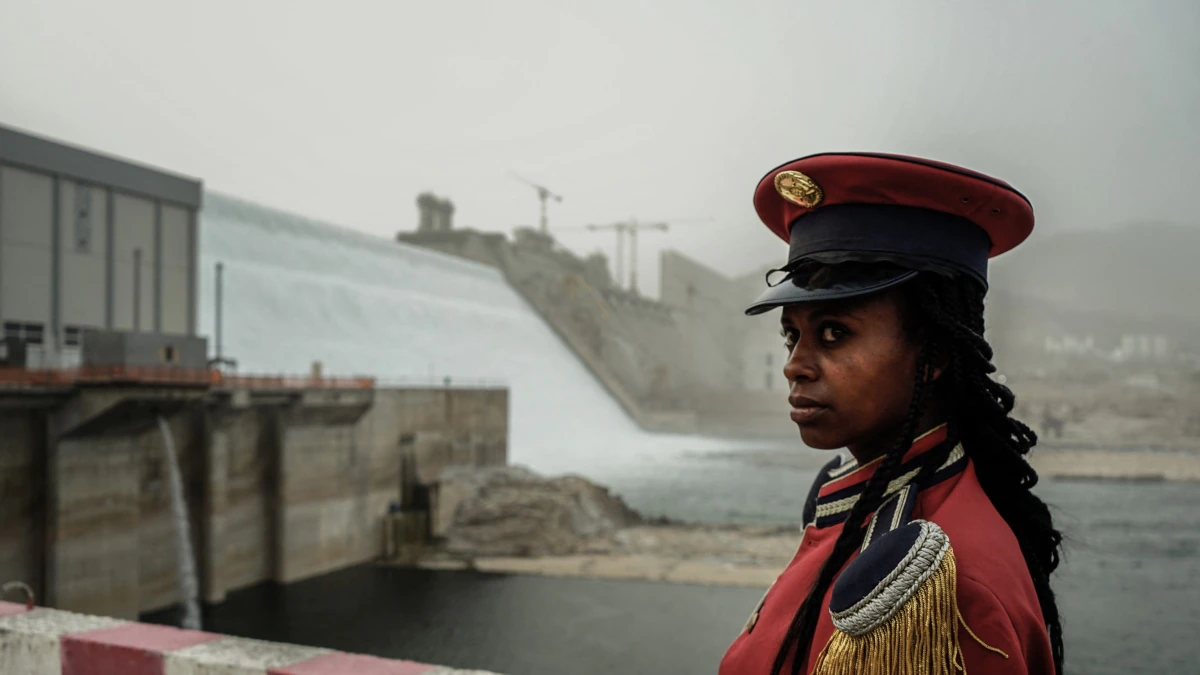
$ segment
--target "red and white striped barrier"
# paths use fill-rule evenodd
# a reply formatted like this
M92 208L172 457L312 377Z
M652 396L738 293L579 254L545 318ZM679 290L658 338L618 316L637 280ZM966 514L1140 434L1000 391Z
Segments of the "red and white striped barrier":
M0 602L0 675L487 675L486 671L465 671L419 663L343 653L325 649L275 643L72 613L44 608L27 609L24 605Z

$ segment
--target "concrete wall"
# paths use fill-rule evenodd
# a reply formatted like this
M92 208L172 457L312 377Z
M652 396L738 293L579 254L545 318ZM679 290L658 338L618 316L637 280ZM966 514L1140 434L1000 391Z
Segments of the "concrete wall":
M608 283L607 275L596 269L598 259L582 260L568 252L554 248L554 241L537 233L524 232L517 244L511 244L501 235L461 230L451 232L398 234L396 239L496 266L509 282L552 328L628 414L642 427L653 431L688 432L695 431L695 416L688 410L671 409L671 400L662 390L671 388L682 371L678 366L678 341L661 336L679 336L671 327L674 319L668 307L642 298L630 303L643 306L635 311L609 301L602 287Z
M278 495L280 505L278 581L290 582L376 558L381 553L383 518L390 502L401 500L403 466L411 466L420 485L434 486L443 471L456 466L504 465L507 459L508 392L501 390L377 390L369 408L357 415L353 399L340 406L312 401L308 407L283 414Z
M663 255L663 302L642 298L612 287L600 258L582 260L537 233L520 232L514 244L500 235L461 230L449 232L397 234L398 240L496 266L630 416L644 429L684 433L702 432L738 436L792 436L795 429L777 422L777 393L787 389L781 373L783 355L776 316L746 317L743 311L763 287L761 274L731 280L678 253ZM723 408L707 403L720 400Z
M124 436L63 439L51 444L49 465L47 570L45 595L47 604L74 610L127 618L136 617L140 607L140 536L139 469L134 439Z
M468 230L445 232L397 233L397 241L413 244L502 269L502 264L497 253L497 248L505 243L505 235L498 233L481 233Z
M37 411L23 410L0 411L0 438L4 439L0 453L0 584L13 580L24 580L38 593L42 592L43 584L45 525L45 463L44 442L45 422L44 415Z
M745 344L757 322L743 313L756 295L746 292L744 286L677 252L664 252L661 257L661 277L662 301L677 309L680 324L687 339L682 351L686 356L685 368L698 374L698 383L705 387L730 389L754 383L749 389L761 389L766 380L757 365L766 359L756 353L748 361Z
M223 393L161 387L79 389L41 410L29 409L29 394L0 396L0 432L7 442L0 446L0 581L25 580L51 606L128 619L178 603L177 542L163 439L155 421L159 413L167 419L182 474L202 599L219 603L228 592L264 581L290 582L376 559L383 552L383 524L391 502L401 502L405 482L430 491L447 467L506 463L508 406L505 390L321 390Z
M228 591L249 586L273 577L275 566L274 538L277 492L275 477L275 464L278 452L278 410L259 407L245 409L212 411L208 423L210 442L204 476L203 496L200 507L202 511L200 570L204 600L209 603L222 601Z
M702 264L680 253L673 251L664 251L660 257L660 296L663 303L676 307L687 307L699 304L710 306L716 305L724 312L737 312L744 308L754 297L747 298L740 288L734 286L733 281Z
M372 477L396 476L399 462L399 443L392 444L389 452L377 457L357 431L357 422L366 409L351 403L344 406L309 406L284 411L282 420L278 478L278 565L275 576L277 582L291 582L376 557L381 539L377 526L389 500L397 498L399 490L398 478L385 492L372 494Z

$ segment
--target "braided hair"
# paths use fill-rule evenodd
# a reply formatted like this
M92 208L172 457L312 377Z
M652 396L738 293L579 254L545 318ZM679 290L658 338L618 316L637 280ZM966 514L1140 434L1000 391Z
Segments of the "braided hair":
M880 506L887 485L898 476L902 458L913 442L916 428L929 402L936 397L946 413L949 438L923 465L916 482L937 469L959 441L974 464L983 490L1015 535L1027 564L1049 633L1056 673L1062 675L1064 653L1061 623L1049 577L1059 565L1062 534L1054 527L1048 506L1031 491L1039 476L1024 458L1038 439L1027 425L1009 416L1016 400L1010 389L988 377L995 372L992 349L984 337L984 288L975 284L924 272L901 288L900 301L906 334L922 343L918 356L913 395L901 431L885 455L851 511L828 559L824 562L811 589L792 618L775 659L771 675L781 675L789 656L793 656L791 675L802 674L826 593L865 535L864 521ZM926 374L936 365L945 365L944 375L934 384Z

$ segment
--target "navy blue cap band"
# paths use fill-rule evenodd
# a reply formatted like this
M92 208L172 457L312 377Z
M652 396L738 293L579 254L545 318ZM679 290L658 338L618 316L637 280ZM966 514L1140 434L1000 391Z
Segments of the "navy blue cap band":
M894 262L910 269L944 270L968 274L986 286L988 260L991 242L984 230L966 218L948 213L915 207L877 204L839 204L813 210L792 223L788 268L806 260L830 264L849 261L866 262Z

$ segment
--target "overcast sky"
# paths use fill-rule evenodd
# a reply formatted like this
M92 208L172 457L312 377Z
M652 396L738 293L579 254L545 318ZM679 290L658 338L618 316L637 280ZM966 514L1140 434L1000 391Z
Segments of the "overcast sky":
M930 156L998 175L1033 199L1040 234L1147 219L1200 224L1191 201L1200 173L1200 6L1195 0L856 1L750 0L491 0L426 2L257 0L182 2L163 0L0 1L0 123L202 178L213 189L382 235L416 227L415 195L429 189L456 202L456 223L494 231L537 222L535 192L508 176L514 170L565 195L549 216L564 242L580 252L614 249L614 236L583 231L581 226L634 217L643 220L713 218L642 236L640 283L654 294L660 248L675 248L732 275L784 258L785 250L757 222L749 202L753 187L765 170L794 157L827 150L877 150Z

